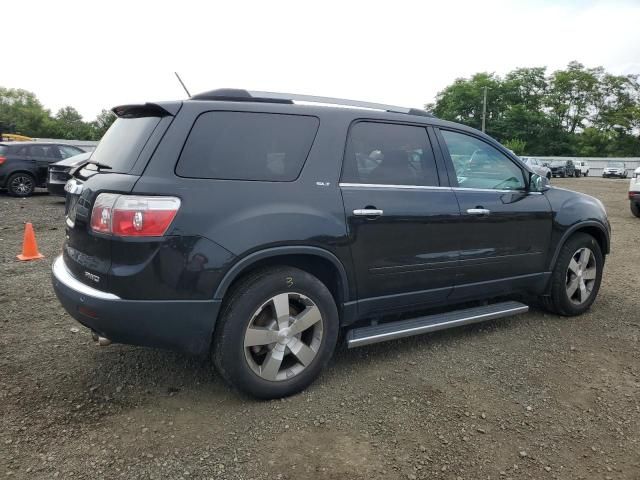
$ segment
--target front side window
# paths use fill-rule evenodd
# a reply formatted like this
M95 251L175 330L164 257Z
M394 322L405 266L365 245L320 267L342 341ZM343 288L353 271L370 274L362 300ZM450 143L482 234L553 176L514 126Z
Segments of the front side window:
M526 188L522 170L504 154L489 144L472 136L453 131L441 130L444 139L454 166L459 187L468 188L507 190L518 190Z
M366 122L358 122L350 129L343 166L342 181L348 183L431 186L438 185L436 166L428 136L425 128L407 125Z
M298 177L310 150L320 122L316 117L284 114L215 111L204 113L198 117L187 139L176 168L176 173L182 177L234 180L282 181L293 181Z
M66 145L59 145L58 147L60 151L62 158L65 159L79 154L84 153L82 150L75 147L70 146Z

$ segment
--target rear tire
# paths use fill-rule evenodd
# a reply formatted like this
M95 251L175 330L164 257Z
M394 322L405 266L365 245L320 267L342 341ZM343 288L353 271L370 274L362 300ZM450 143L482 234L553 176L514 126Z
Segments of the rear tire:
M631 201L630 204L630 209L633 215L636 217L640 218L640 204L637 203L633 201Z
M234 289L224 307L216 328L213 341L213 360L218 371L227 383L240 391L261 399L270 399L284 397L301 391L314 381L330 360L335 347L339 331L339 317L335 301L326 286L314 276L300 269L289 267L275 267L257 271L244 278Z
M561 250L556 261L552 275L549 295L543 298L543 306L550 312L565 316L573 316L582 314L590 308L597 296L600 287L604 262L604 258L598 242L590 234L578 233L570 237Z
M33 194L35 187L35 178L30 174L22 172L18 172L9 176L6 185L9 195L16 197L27 197Z

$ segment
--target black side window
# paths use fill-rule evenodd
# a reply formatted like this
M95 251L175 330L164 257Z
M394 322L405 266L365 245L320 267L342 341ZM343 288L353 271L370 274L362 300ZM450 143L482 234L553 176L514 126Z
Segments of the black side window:
M438 177L432 150L425 128L407 125L366 122L359 122L350 128L345 156L341 181L348 183L358 183L400 185L420 185L433 186L438 185Z
M315 117L297 115L239 112L206 112L198 117L187 139L176 168L176 173L182 177L240 180L283 181L293 181L298 177L310 150L318 128L319 120Z
M29 147L29 156L35 157L42 158L49 161L59 160L62 158L58 149L56 145L33 145Z
M65 159L85 152L75 147L70 146L66 145L59 145L58 148L60 152L63 159Z

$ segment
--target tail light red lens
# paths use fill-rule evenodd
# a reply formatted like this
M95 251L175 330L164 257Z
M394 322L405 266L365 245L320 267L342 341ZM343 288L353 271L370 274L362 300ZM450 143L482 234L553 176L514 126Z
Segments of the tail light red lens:
M91 219L91 227L93 231L123 237L133 237L162 236L166 232L180 207L180 199L175 197L161 197L128 195L106 194L98 194L93 207Z
M4 164L6 160L6 157L2 156L0 156L0 165Z

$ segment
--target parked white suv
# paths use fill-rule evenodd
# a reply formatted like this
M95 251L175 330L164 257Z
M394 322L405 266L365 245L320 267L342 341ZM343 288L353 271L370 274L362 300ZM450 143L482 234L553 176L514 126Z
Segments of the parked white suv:
M640 166L634 170L630 183L629 192L630 208L633 215L640 218Z
M575 175L576 177L583 176L588 176L590 167L589 166L588 162L583 160L576 160L574 161L575 169Z

